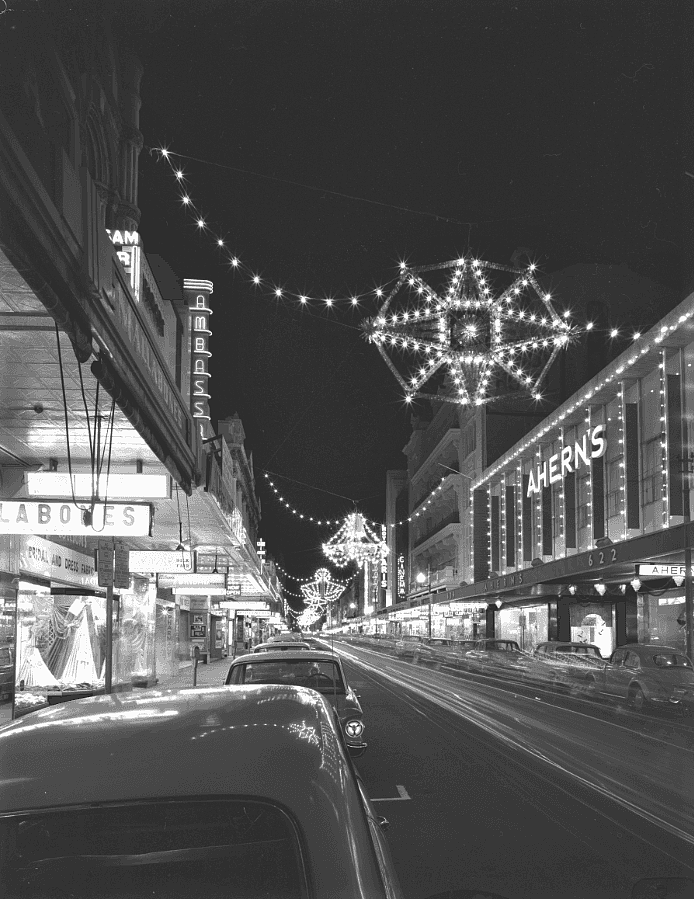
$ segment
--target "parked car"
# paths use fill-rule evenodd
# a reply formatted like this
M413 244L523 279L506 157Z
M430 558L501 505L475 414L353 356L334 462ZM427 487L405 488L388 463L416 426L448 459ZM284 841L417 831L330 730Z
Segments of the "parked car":
M597 670L601 671L605 662L598 647L594 644L566 641L550 641L538 644L533 652L526 673L527 678L535 683L555 689L571 690L585 683L587 676Z
M292 653L285 650L277 652L266 652L241 656L234 660L229 670L225 681L226 685L263 684L297 685L318 691L332 704L338 716L350 754L355 757L361 756L368 746L362 740L364 729L363 712L357 695L348 684L341 659L329 651L307 650Z
M278 642L268 642L257 644L252 650L253 653L267 652L284 651L308 650L311 648L308 643L295 641L289 642Z
M448 667L461 668L465 667L465 661L467 653L476 647L478 641L472 640L456 640L452 639L440 640L437 637L437 642L432 641L431 649L432 659Z
M466 652L463 661L466 668L472 672L496 675L512 675L524 674L528 667L528 658L529 654L524 652L516 641L504 639L486 638L476 642L474 648Z
M585 675L586 688L595 695L602 695L623 700L639 712L648 706L675 707L691 710L694 706L694 669L691 659L677 649L657 644L629 644L615 650L601 669Z
M397 640L395 644L395 653L397 657L405 659L405 658L414 659L416 649L417 649L424 639L423 637L415 635L406 635Z
M0 728L3 777L0 781L0 879L6 899L65 895L78 899L247 899L251 897L338 899L403 899L384 834L386 820L378 817L350 759L331 705L316 692L298 687L268 686L191 688L90 698L34 713Z

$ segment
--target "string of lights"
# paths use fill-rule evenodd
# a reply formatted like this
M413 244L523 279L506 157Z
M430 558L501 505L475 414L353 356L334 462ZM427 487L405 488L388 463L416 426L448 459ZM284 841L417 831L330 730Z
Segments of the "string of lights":
M205 235L220 254L224 262L233 270L244 274L255 288L264 289L273 299L294 299L300 307L309 308L318 306L324 309L344 307L359 308L362 301L380 301L388 296L389 286L396 282L396 290L404 283L404 273L409 286L422 287L422 294L431 289L419 279L419 272L444 267L448 264L409 268L405 261L399 264L399 276L389 279L380 286L345 297L315 296L287 289L283 284L274 282L255 270L228 246L225 228L209 222L200 205L194 200L188 184L190 180L181 163L184 156L164 147L149 148L156 156L157 161L165 161L170 168L178 193L178 199L184 212L188 215L197 231ZM627 335L627 328L612 326L602 330L609 340L632 338L637 341L641 335L639 330ZM596 331L595 322L588 321L583 324L573 323L571 329L573 333ZM449 295L459 287L460 278L455 273L449 285ZM409 284L409 277L414 277L413 284ZM502 317L509 317L510 313L505 312ZM489 285L481 284L482 290ZM568 317L565 310L564 318Z
M348 297L334 297L330 296L312 297L302 292L298 293L289 290L281 284L271 282L255 270L228 248L223 229L211 225L199 205L195 202L187 185L188 178L179 161L182 156L166 148L153 148L159 160L164 160L169 164L179 191L179 200L187 214L191 217L198 231L208 236L222 256L226 264L247 276L250 282L254 287L267 289L276 299L290 298L296 300L302 306L307 307L318 304L325 308L348 305L353 308L359 306L361 301L372 298L381 298L387 285L359 294L354 294Z
M307 583L314 580L315 576L304 578L299 578L291 574L278 563L275 561L275 567L286 577L298 583ZM345 580L340 580L333 578L333 582L342 584L346 587L353 581L357 574L354 574Z
M266 472L265 477L268 481L280 503L295 516L303 520L312 522L318 525L340 526L345 518L332 520L318 519L305 512L301 511L290 503L279 491ZM390 524L391 528L404 525L412 522L426 511L435 499L437 494L445 488L447 479L452 475L446 475L423 502L418 506L417 511L410 516ZM381 527L381 523L365 519L366 523L372 528L377 529Z

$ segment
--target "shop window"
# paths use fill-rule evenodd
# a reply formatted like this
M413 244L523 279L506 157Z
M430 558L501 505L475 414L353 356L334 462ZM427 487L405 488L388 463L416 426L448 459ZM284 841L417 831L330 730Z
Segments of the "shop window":
M622 456L610 461L607 464L607 509L608 519L617 516L622 512L621 482L621 468Z
M590 500L589 475L577 479L577 492L578 496L577 507L577 512L578 526L579 530L588 527L590 520Z
M644 444L643 451L642 504L647 505L654 503L662 498L662 487L661 483L662 471L662 455L661 438L659 434Z
M495 632L495 638L515 640L524 651L531 651L540 643L548 640L549 614L548 604L522 608L503 608L496 613Z
M613 651L615 643L614 608L611 603L583 603L577 602L570 605L570 617L571 641L590 644L598 647L603 658L607 658Z
M684 622L685 601L683 595L671 596L665 595L660 597L639 593L637 598L638 606L638 642L645 643L659 644L673 648L682 652L686 652L686 642Z

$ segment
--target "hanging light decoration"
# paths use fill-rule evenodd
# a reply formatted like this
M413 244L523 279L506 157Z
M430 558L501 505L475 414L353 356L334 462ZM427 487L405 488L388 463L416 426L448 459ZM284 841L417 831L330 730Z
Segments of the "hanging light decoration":
M345 588L343 584L339 582L333 581L330 571L326 568L319 568L315 573L313 580L300 586L300 590L305 600L309 603L319 604L324 608L330 603L335 602L343 592Z
M377 346L387 364L405 391L405 400L409 402L416 397L441 400L462 405L482 405L509 393L518 395L518 387L539 402L541 385L560 350L568 345L575 331L567 320L560 317L553 308L550 294L542 290L535 277L535 264L523 269L464 257L440 264L412 267L402 262L399 280L385 299L377 315L362 323L366 338ZM447 269L452 272L445 290L439 295L419 273ZM396 352L413 354L419 359L406 381L389 355ZM495 292L489 279L489 270L510 273L514 279L500 292ZM448 374L441 392L424 392L422 388L439 370ZM504 373L514 385L503 395L497 391L492 376ZM395 309L395 304L404 296L406 301Z
M336 533L328 542L323 544L323 550L326 556L337 566L344 567L353 561L360 565L367 561L377 562L385 558L389 551L387 546L369 525L362 514L354 512L348 515Z

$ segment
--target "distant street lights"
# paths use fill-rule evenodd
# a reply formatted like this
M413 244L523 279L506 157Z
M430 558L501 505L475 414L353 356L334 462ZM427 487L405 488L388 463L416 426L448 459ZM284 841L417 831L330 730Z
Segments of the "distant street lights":
M430 565L427 565L427 573L426 575L422 572L417 573L416 580L420 585L427 583L428 604L428 637L431 638L432 634L432 614L431 591L431 572Z

